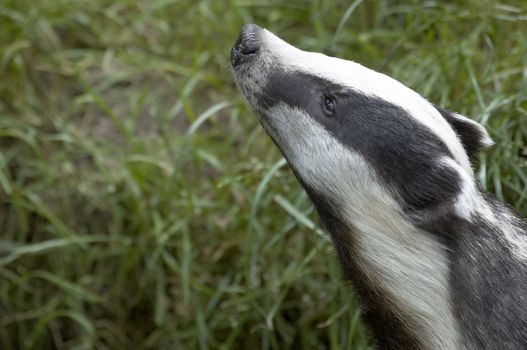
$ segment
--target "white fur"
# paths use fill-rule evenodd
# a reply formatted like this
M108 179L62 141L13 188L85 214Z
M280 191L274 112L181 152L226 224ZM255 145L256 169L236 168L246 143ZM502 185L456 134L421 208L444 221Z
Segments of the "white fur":
M456 209L459 215L468 219L476 213L481 213L485 216L491 217L490 208L477 203L482 203L481 199L473 178L474 174L467 155L457 135L436 108L420 95L394 79L383 74L374 71L354 62L328 56L318 53L302 51L287 43L265 29L261 35L265 44L264 49L265 53L272 57L272 61L287 70L300 71L319 76L362 93L383 99L406 110L413 118L426 127L441 139L449 149L455 160L449 159L450 165L455 168L463 181L463 189L456 204ZM479 124L459 114L454 114L455 118L462 119L476 126L484 137L483 142L484 146L490 146L494 143L484 128Z
M454 169L458 174L461 181L462 187L454 206L456 211L459 216L468 219L470 219L473 215L478 214L492 224L496 223L496 219L494 214L491 209L482 197L481 194L477 188L473 177L466 173L460 165L450 158L446 157L440 160L445 166Z
M361 155L344 146L302 110L282 103L265 110L265 116L260 121L304 182L339 203L343 212L339 216L355 229L353 240L357 246L355 259L368 274L369 279L387 293L386 297L408 317L404 321L407 329L429 349L464 349L461 333L453 311L450 291L448 252L438 238L416 227L407 217L398 203L396 195L378 178L375 172ZM462 187L454 204L457 215L469 219L476 214L495 226L500 221L486 202L477 188L472 167L460 139L437 109L420 95L392 78L369 69L357 63L297 49L265 30L261 34L262 43L260 57L250 66L244 68L244 79L237 81L255 109L259 110L256 95L261 89L270 70L277 66L282 69L315 75L364 94L382 99L402 108L413 118L437 136L448 147L453 158L446 157L437 161L458 172ZM513 226L509 229L504 228L505 238L518 259L527 261L526 237L516 234ZM483 146L489 146L493 143L483 126L455 113L454 118L462 119L478 128L483 136Z
M437 160L441 165L457 171L462 186L454 204L457 215L470 219L476 215L503 232L502 239L511 250L515 258L527 264L527 237L521 234L520 219L515 219L505 207L489 207L492 203L485 200L477 187L469 160L459 138L437 109L420 95L393 79L353 62L299 50L265 30L261 33L262 43L260 56L251 65L238 68L237 75L244 77L237 82L254 108L265 116L260 121L304 182L335 201L343 212L339 216L354 228L353 241L357 246L355 259L368 274L367 278L387 293L386 297L407 317L404 321L407 329L429 349L465 349L459 325L454 315L451 296L447 247L435 236L421 230L408 219L388 185L381 181L365 159L358 153L344 146L302 110L280 102L270 108L259 106L256 95L261 90L270 71L278 65L282 69L316 75L361 93L379 98L401 107L413 118L439 137L449 149L453 158L446 157ZM459 114L453 114L453 117L472 124L481 131L483 147L494 144L482 126Z
M419 94L390 77L367 68L355 62L327 56L320 53L302 51L282 40L267 30L263 30L261 35L266 53L273 56L273 60L279 62L280 66L284 68L316 75L365 94L383 99L406 110L410 116L425 126L439 137L445 143L456 160L468 174L472 175L473 171L466 153L458 137L448 123L441 115L438 110Z
M301 110L283 104L279 104L267 111L267 117L262 120L264 126L279 145L290 162L304 181L344 205L344 217L358 230L354 238L358 244L357 257L372 280L386 290L391 301L407 314L411 316L406 325L413 334L431 349L463 349L460 333L457 328L450 301L448 277L448 263L445 248L437 239L419 230L407 220L398 204L385 188L365 160L357 153L345 148L324 129ZM279 125L279 129L272 126Z

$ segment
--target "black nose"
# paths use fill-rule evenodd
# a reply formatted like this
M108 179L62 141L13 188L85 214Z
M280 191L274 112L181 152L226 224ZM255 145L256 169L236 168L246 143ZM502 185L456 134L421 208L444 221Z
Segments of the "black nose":
M260 49L260 36L261 28L254 24L247 24L242 27L239 35L231 51L230 61L233 67L253 60L257 56Z

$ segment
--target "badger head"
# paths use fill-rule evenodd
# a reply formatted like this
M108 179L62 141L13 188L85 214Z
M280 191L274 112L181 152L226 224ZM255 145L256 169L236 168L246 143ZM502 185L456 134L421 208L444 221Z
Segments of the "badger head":
M357 63L297 49L255 24L242 27L240 35L231 52L231 63L237 84L258 116L260 122L287 159L295 174L311 198L330 233L346 277L353 282L370 316L366 317L382 348L422 349L462 349L462 337L456 319L449 282L449 253L455 245L456 228L462 227L475 217L493 217L478 188L472 165L480 149L491 145L492 141L482 126L466 117L438 108L418 94L392 78L364 67Z
M444 217L469 217L478 210L478 192L471 163L478 156L479 150L492 144L486 130L479 124L463 116L436 107L417 93L391 78L354 62L297 49L266 30L252 24L243 27L231 53L231 62L237 84L258 116L261 123L286 158L301 182L316 204L322 198L330 199L336 205L343 205L360 216L383 209L388 205L399 210L419 225L426 226Z

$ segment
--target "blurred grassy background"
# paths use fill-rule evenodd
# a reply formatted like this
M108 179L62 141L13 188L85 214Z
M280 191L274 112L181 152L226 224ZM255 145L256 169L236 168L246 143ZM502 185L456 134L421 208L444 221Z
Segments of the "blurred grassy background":
M527 6L524 1L400 1L276 0L233 0L211 1L159 0L110 1L106 0L0 1L0 309L0 349L365 349L367 345L358 317L356 300L341 279L332 248L321 234L311 204L235 89L228 66L228 53L241 25L252 21L268 28L299 47L355 60L399 79L439 105L471 116L486 125L498 145L481 157L481 184L527 215Z

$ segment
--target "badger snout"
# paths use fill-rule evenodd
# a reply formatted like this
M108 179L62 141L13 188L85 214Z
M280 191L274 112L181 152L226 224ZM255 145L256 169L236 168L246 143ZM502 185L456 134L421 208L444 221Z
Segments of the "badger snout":
M252 61L256 58L260 50L261 43L261 39L260 34L262 30L260 27L254 24L247 24L242 27L239 35L231 51L231 55L230 60L233 67Z

